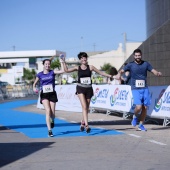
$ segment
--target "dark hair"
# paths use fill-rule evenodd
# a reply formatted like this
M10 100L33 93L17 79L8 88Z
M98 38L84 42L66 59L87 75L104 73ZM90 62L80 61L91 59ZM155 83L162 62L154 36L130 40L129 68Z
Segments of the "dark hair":
M81 59L83 57L89 58L88 57L87 53L83 52L81 52L78 54L78 58Z
M142 51L139 49L135 49L133 53L133 54L138 53L140 53L142 56Z
M116 68L115 67L111 67L110 69L110 73L109 71L110 75L112 75L113 76L118 74L118 72ZM111 82L113 79L114 78L110 78Z
M116 68L115 67L111 67L110 70L110 75L114 75L113 76L118 74L118 72Z
M49 59L44 59L42 62L43 66L45 62L48 61L51 63L51 60Z

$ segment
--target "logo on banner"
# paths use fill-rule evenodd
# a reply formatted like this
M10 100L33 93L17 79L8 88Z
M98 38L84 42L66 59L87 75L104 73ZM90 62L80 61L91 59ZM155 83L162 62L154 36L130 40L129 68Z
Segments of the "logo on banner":
M110 103L112 107L114 105L116 101L118 96L119 88L116 88L113 95L110 96Z
M99 93L99 88L96 88L95 92L94 90L94 95L92 96L91 101L93 104L96 103L97 97Z
M123 107L126 106L126 105L128 98L129 91L123 89L123 91L120 87L120 89L118 88L116 88L113 95L110 96L110 102L111 106L119 106Z
M94 93L94 95L91 99L91 101L93 104L97 102L98 103L104 103L106 98L107 98L109 90L107 89L98 90L100 89L98 88L97 87ZM98 99L99 97L100 99L101 100Z
M155 99L155 104L154 108L155 112L158 112L160 109L162 105L162 101L163 102L161 97L162 97L165 91L165 89L163 89L160 93L157 99Z

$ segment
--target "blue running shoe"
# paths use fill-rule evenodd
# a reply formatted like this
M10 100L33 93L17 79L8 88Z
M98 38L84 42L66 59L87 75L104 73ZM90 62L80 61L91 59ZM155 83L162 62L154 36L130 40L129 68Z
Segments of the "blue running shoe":
M133 118L131 122L131 125L135 127L137 124L137 119L138 121L137 117L135 118Z
M138 130L143 131L147 131L147 129L145 128L143 124L141 124L138 126Z

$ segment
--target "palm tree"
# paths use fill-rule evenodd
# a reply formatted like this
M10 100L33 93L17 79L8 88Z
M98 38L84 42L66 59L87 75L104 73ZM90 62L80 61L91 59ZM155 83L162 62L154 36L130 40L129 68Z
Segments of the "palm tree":
M29 84L32 84L34 80L36 75L36 71L33 69L31 70L24 68L24 74L22 78L24 80Z
M61 68L61 64L60 63L59 58L54 59L56 60L52 60L51 64L51 68L53 69L57 69L55 68L60 69ZM61 83L62 78L61 74L57 74L55 79L60 85Z
M51 68L53 69L57 68L60 69L61 65L59 61L59 58L56 59L51 62Z
M113 67L110 63L104 63L103 66L100 67L102 71L105 71L108 75L112 66Z
M77 72L73 72L71 75L71 76L75 81L77 79L78 73Z

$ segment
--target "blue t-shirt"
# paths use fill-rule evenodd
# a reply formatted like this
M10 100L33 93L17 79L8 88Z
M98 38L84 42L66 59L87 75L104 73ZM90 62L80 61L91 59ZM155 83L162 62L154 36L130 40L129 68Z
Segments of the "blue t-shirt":
M131 78L130 80L130 84L132 88L132 89L137 88L143 88L147 87L147 71L151 71L153 68L148 62L144 61L143 61L139 64L138 64L134 61L129 63L122 69L125 71L130 71ZM145 86L143 87L136 87L136 80L144 80L145 82Z
M44 85L48 85L52 84L54 91L55 89L55 74L53 70L50 70L49 73L45 74L44 75L43 71L38 73L36 76L39 78L40 82L40 90L42 90L42 86Z

